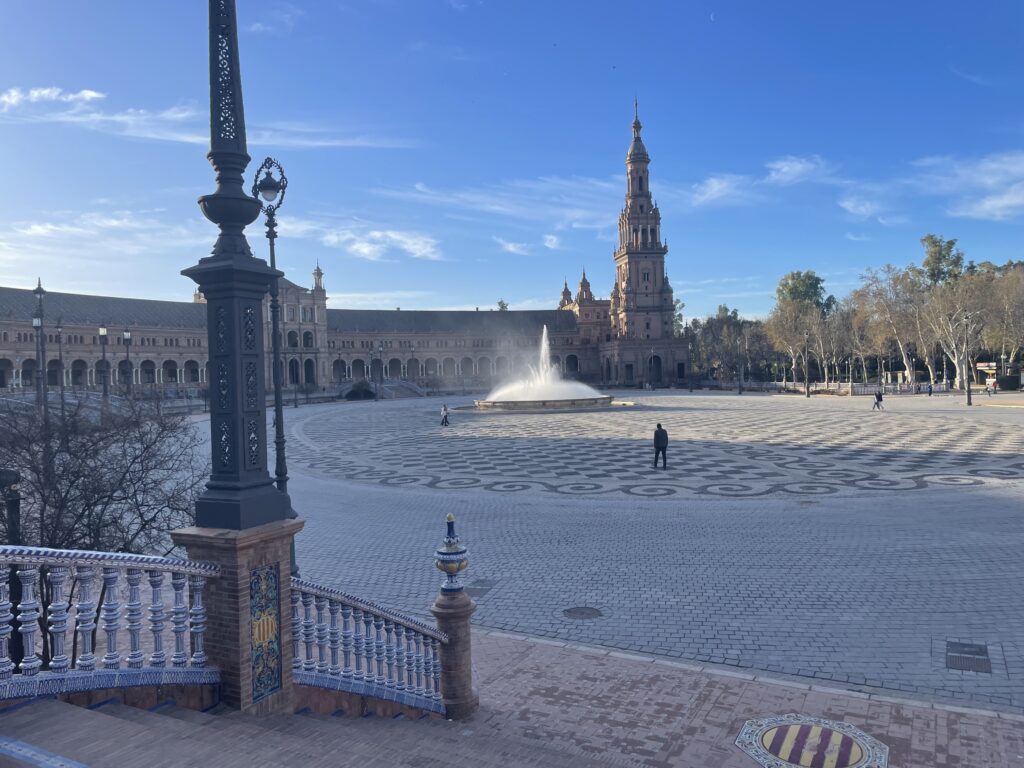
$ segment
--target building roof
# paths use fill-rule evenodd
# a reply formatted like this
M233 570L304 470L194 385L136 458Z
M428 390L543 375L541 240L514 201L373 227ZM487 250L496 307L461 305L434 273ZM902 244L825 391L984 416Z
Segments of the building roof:
M361 310L327 309L328 330L344 332L385 333L403 332L418 333L470 333L483 335L514 334L539 335L544 325L548 326L549 332L572 332L576 330L576 318L573 313L561 310L501 311L391 310Z
M195 303L72 294L47 291L43 302L46 326L54 327L59 317L65 326L109 324L113 327L125 326L142 328L194 329L203 330L206 326L206 305ZM29 324L37 302L32 290L0 287L0 321L22 321Z

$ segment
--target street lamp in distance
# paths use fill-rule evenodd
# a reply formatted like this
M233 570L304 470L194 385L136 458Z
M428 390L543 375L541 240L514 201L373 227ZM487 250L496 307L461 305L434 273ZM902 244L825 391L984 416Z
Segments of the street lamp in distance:
M131 335L131 330L126 327L122 334L123 341L125 348L126 372L126 395L130 398L132 394L132 384L133 374L130 359Z
M380 390L383 385L384 376L383 363L383 345L381 342L378 346L378 358L380 362L379 377L378 386L375 391L375 400L379 401L380 397Z
M105 323L99 326L98 331L101 348L102 372L102 400L104 407L108 403L109 397L109 370L106 357L106 350L108 342L108 329Z
M809 399L810 397L809 374L808 348L809 342L809 331L805 330L804 337L804 363L805 385L805 397Z

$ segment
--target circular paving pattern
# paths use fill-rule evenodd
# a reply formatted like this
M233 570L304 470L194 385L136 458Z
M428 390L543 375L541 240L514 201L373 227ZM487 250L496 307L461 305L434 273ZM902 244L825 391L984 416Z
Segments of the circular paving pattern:
M907 411L870 412L857 400L811 401L783 396L738 398L689 396L657 396L639 399L637 407L572 413L456 413L449 428L438 426L433 399L323 406L288 413L288 460L317 475L393 487L417 487L448 491L475 489L501 494L551 494L577 497L616 494L647 498L707 497L751 498L775 495L807 498L1018 481L1024 478L1024 462L1019 453L1019 424L988 419L980 426L974 412L954 411L952 401L901 400ZM668 469L652 468L651 431L658 421L669 431Z
M788 768L795 766L806 768L885 768L888 763L888 747L849 724L792 714L784 716L748 721L735 742L737 746L765 768Z

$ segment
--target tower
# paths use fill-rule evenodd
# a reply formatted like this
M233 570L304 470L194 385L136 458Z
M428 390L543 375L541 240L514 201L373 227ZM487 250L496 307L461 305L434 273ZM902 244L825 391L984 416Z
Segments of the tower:
M572 295L567 283L565 279L559 305L560 309L565 307L572 303Z
M651 195L649 171L650 157L641 137L642 126L636 104L632 126L633 138L626 157L627 181L625 205L619 216L619 244L614 254L616 273L611 324L617 337L625 339L655 340L671 337L674 304L671 288L665 278L665 258L668 249L661 239L659 210Z

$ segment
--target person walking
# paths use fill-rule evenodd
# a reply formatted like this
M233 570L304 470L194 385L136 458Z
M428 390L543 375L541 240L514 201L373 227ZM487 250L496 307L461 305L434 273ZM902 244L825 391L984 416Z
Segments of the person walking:
M933 393L933 387L931 383L929 383L927 387L927 393L929 397L931 397Z
M883 394L881 390L877 390L875 394L875 400L873 405L872 410L884 410L883 399Z
M666 453L668 442L668 433L659 422L654 433L654 446L655 450L654 467L657 468L658 457L660 456L662 460L662 468L667 470L667 462Z
M440 426L450 426L449 419L449 410L447 404L443 404L441 411L441 419Z

